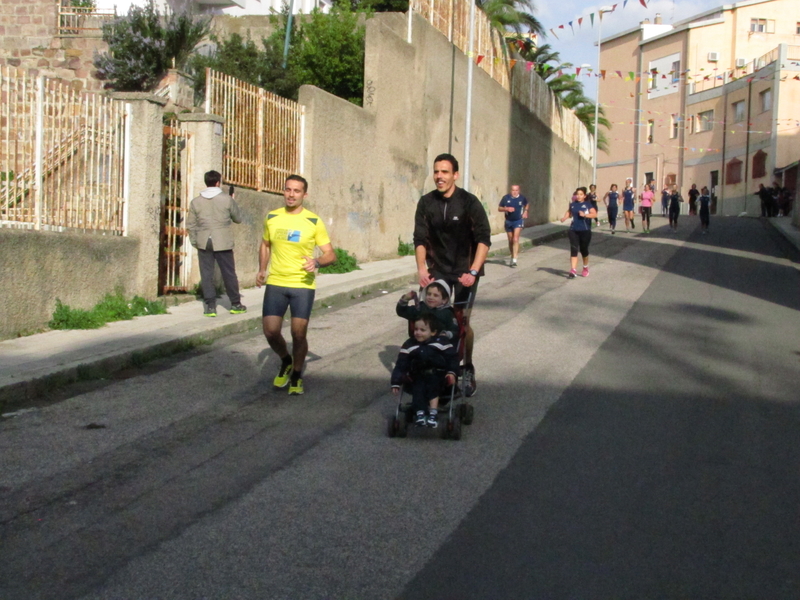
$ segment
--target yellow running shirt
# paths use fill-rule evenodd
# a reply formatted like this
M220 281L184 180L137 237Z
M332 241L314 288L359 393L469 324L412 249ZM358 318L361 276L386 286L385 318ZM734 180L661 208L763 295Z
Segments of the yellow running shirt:
M311 289L315 289L315 272L309 273L302 268L305 262L304 257L314 257L314 246L322 246L330 243L326 228L319 216L304 208L297 214L289 214L285 207L269 212L265 220L263 239L270 243L270 258L267 284L285 287Z

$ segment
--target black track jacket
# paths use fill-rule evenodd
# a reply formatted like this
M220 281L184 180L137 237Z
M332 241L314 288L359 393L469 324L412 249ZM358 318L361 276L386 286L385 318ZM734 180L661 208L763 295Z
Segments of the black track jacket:
M428 268L434 275L453 281L469 270L478 243L484 243L488 248L491 244L491 230L487 214L477 197L461 188L457 187L450 198L445 198L437 189L421 197L416 208L413 242L415 247L422 245L426 247Z

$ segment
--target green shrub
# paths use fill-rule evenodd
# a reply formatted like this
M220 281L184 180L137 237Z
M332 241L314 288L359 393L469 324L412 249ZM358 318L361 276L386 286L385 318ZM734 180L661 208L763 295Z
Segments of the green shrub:
M401 256L415 255L415 248L413 242L406 243L402 241L402 237L398 236L398 255Z
M72 329L94 329L99 328L105 324L99 317L91 311L80 309L73 309L65 305L58 299L56 301L56 309L53 314L52 318L48 325L51 329L59 330Z
M51 329L93 329L101 327L106 323L123 320L129 320L135 317L157 314L167 314L167 309L163 300L150 301L135 295L131 300L127 300L119 292L115 294L107 294L92 310L74 309L62 303L60 299L56 299L56 309L51 320L48 325Z
M170 13L164 17L160 14L153 0L148 0L143 7L134 5L130 7L128 14L103 25L103 40L110 46L107 52L96 54L93 61L99 79L109 81L108 86L117 91L151 91L171 67L182 69L196 45L207 35L210 29L210 19L206 18L196 20L187 13Z
M347 250L340 248L336 248L335 251L337 259L335 263L319 268L320 273L330 274L345 273L361 269L357 265L357 260L354 255L350 255Z

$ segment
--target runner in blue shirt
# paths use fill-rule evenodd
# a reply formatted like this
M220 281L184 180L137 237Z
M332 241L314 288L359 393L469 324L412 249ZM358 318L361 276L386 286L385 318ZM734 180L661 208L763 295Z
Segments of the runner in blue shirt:
M603 201L607 208L607 213L612 235L615 234L616 225L619 206L618 207L619 194L617 190L618 188L617 184L612 184L609 191L604 196Z
M510 193L504 196L500 201L498 211L505 213L505 230L507 234L510 253L511 254L510 267L516 267L519 250L520 237L525 221L528 217L528 200L520 194L520 186L515 184L510 187Z
M707 235L710 222L710 207L711 199L709 189L704 186L701 191L701 195L698 197L699 207L699 215L701 223L702 233Z
M569 279L574 279L577 274L577 257L579 250L583 260L583 269L581 275L587 278L589 274L589 246L591 239L591 220L596 218L597 212L587 199L587 189L583 187L578 187L575 192L576 200L570 203L569 208L561 219L561 223L572 217L572 223L568 233L570 242L570 261L571 269L568 276Z
M632 179L628 178L626 181L625 188L622 193L623 201L623 207L622 207L625 220L626 230L629 233L631 229L635 229L634 215L635 205L635 195L636 189L632 185Z

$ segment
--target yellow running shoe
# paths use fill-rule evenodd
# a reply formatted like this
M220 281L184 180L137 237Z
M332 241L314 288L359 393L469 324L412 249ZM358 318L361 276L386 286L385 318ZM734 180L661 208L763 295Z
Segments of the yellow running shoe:
M273 382L273 386L277 388L284 388L289 383L292 370L293 363L289 361L289 363L285 365L281 365L278 375L274 378Z
M295 383L291 383L289 387L289 395L303 395L304 391L302 378L299 378Z

